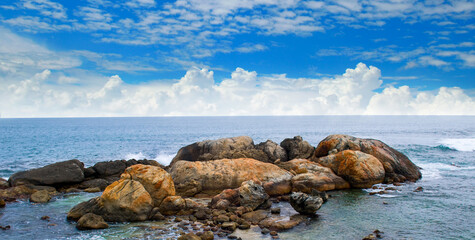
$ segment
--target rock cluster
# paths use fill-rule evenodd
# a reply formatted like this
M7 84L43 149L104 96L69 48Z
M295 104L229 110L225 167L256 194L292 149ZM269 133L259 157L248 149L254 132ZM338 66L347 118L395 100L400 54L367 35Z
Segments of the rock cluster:
M41 203L48 202L57 191L76 191L77 187L89 192L103 191L102 195L77 205L68 212L68 219L78 221L77 229L99 229L108 227L106 221L113 222L156 220L164 220L174 216L177 223L183 220L177 216L185 216L194 230L199 229L195 223L199 222L203 228L201 232L184 233L179 239L213 239L215 234L221 237L235 238L231 234L237 229L249 229L253 224L261 227L262 233L277 237L277 231L286 230L312 218L327 200L326 191L353 188L368 188L380 183L395 183L409 181L415 181L421 177L419 169L407 157L380 141L371 139L361 139L345 135L331 135L326 138L315 148L299 136L285 139L279 144L269 140L256 145L251 138L245 136L198 142L181 148L168 167L160 166L156 161L142 160L121 160L98 163L91 167L85 168L83 163L78 160L65 161L12 175L8 181L0 181L0 200L10 201L17 197L30 197L31 202ZM279 208L271 208L273 201L290 201L290 205L300 214L282 216ZM208 206L185 197L213 197ZM183 230L189 228L180 223Z

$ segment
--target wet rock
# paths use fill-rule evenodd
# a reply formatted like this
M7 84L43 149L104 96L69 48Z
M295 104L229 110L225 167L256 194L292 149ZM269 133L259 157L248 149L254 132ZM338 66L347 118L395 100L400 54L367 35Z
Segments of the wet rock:
M315 160L320 164L330 168L339 176L346 180L353 188L369 188L375 184L382 183L385 177L385 171L382 163L376 158L371 155L359 151L346 150Z
M206 220L208 218L209 214L210 213L207 213L205 209L201 208L197 210L194 214L195 217L199 220Z
M97 192L101 192L101 189L98 187L92 187L94 188L90 188L84 189L84 192L94 193Z
M105 229L109 227L108 225L101 216L96 215L92 213L90 213L83 215L78 221L76 227L79 230L100 229Z
M218 217L217 215L216 222L220 223L229 222L229 220L230 220L228 216L224 215L219 215Z
M242 158L240 159L225 159L202 162L178 161L171 167L170 172L174 181L177 194L183 196L193 196L199 193L218 193L225 189L232 189L237 188L245 181L251 180L258 181L262 183L271 182L275 184L285 184L290 192L290 181L293 175L273 164L260 162L254 159Z
M237 223L233 222L224 222L223 224L222 222L221 228L225 230L228 230L234 232L236 229L238 225Z
M0 208L4 208L6 205L6 201L5 203L4 199L0 199Z
M258 210L250 212L249 212L242 215L242 218L249 222L253 224L257 224L261 221L268 217L269 217L269 212L265 210Z
M182 235L179 237L178 236L178 240L201 240L201 238L194 233L189 233Z
M423 187L420 186L418 187L413 191L415 192L419 192L423 191Z
M201 240L212 240L214 239L214 235L212 231L204 231L202 235L201 233Z
M319 208L320 210L320 208L324 202L324 201L320 195L315 191L313 191L312 194L308 194L300 192L292 193L290 197L290 203L293 208L298 212L301 214L308 215L314 215Z
M250 229L251 226L249 222L245 221L242 222L242 223L238 225L238 228L242 230Z
M261 233L265 235L270 233L270 230L266 228L262 228Z
M0 229L4 230L8 230L12 228L11 227L10 225L5 225L7 226L0 226Z
M50 201L51 199L51 197L50 192L49 192L46 190L39 190L41 191L37 191L31 195L30 200L30 202L39 203L46 203Z
M53 185L68 184L79 183L84 180L84 164L77 159L51 164L43 167L15 173L9 178L9 182L11 186L16 186L25 184L42 185L52 186Z
M255 209L261 205L269 199L269 195L267 194L262 186L262 185L254 183L255 182L251 180L249 181L243 182L241 186L239 188L239 193L240 205L245 207L249 207L253 209L254 210Z
M303 140L301 136L296 136L293 138L289 138L285 139L281 142L280 146L286 151L288 159L291 160L297 158L303 159L307 159L311 157L313 153L315 148L308 143L308 142Z
M0 189L0 199L2 199L6 201L7 202L15 201L17 199L26 199L30 197L33 193L37 191L36 189L32 188L32 186L30 185L19 185L21 186L17 186L5 189Z
M295 215L290 217L286 216L275 216L267 218L259 222L259 226L262 228L265 228L276 231L281 231L293 228L294 227L305 221L306 217L302 215Z
M345 135L330 135L320 142L315 151L313 158L314 160L332 154L346 150L360 151L371 155L378 159L383 165L385 172L385 182L392 182L415 181L421 178L421 174L419 168L413 163L403 154L378 140L370 139L363 139Z
M46 216L43 216L39 219L43 220L48 221L50 220L50 217L45 215Z
M79 188L84 189L92 188L96 188L96 187L100 189L100 191L103 191L109 184L107 180L100 178L96 179L93 179L82 182L79 186Z

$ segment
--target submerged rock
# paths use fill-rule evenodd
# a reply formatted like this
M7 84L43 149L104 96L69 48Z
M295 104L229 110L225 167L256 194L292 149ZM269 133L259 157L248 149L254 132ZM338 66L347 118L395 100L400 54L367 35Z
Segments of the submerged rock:
M39 203L46 203L50 201L52 197L51 196L50 192L49 192L46 190L41 190L33 193L30 197L30 202Z
M385 171L383 166L380 161L371 155L359 151L345 150L341 152L317 159L316 161L322 165L330 168L339 176L345 179L353 188L370 188L373 184L383 183L385 176Z
M373 156L381 162L385 171L385 182L392 182L415 181L421 178L421 174L418 167L408 159L405 155L382 142L378 140L370 139L363 139L345 135L330 135L320 142L315 151L313 158L315 160L322 157L346 150L360 151Z
M100 229L105 229L109 227L108 225L101 216L96 215L92 213L90 213L83 215L78 221L76 227L79 230Z
M288 192L282 192L281 194L287 193L291 190L290 181L293 175L285 170L273 164L261 162L253 159L242 158L240 159L228 159L200 162L178 161L171 167L170 172L174 182L176 190L178 195L187 196L193 196L199 193L207 193L213 195L220 192L225 189L230 189L237 188L245 181L251 180L262 183L272 182L272 189L277 189ZM267 194L273 195L272 191Z
M84 164L77 159L73 159L68 161L60 162L48 165L43 167L15 173L9 178L9 182L11 186L16 186L24 184L43 185L49 186L66 184L79 183L84 180Z
M320 208L324 202L324 200L317 191L314 190L311 194L308 194L300 192L295 192L291 194L290 199L290 203L291 205L294 209L295 210L301 214L306 215L315 215L316 211L320 209Z

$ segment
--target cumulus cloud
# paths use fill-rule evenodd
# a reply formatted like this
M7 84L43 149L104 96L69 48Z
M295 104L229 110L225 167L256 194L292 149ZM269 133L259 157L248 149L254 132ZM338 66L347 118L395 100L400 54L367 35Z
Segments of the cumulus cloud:
M97 78L87 84L72 84L60 81L61 75L57 76L50 70L41 71L24 80L7 83L0 80L0 111L4 117L101 116L185 116L234 115L306 115L383 114L428 114L475 115L475 100L459 88L449 88L443 87L435 91L419 91L406 86L385 88L379 93L374 92L382 87L381 72L378 68L360 63L354 68L349 68L341 75L321 79L299 78L290 78L283 74L260 75L256 72L238 68L232 72L230 77L218 82L214 76L214 72L203 68L190 68L182 78L170 83L155 81L139 84L127 84L118 75Z

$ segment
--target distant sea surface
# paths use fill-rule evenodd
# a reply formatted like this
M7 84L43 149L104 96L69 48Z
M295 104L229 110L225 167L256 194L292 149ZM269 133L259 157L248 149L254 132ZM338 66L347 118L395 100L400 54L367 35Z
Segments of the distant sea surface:
M43 166L52 163L76 158L84 162L87 167L101 161L121 159L154 159L165 165L169 163L180 147L202 140L245 135L252 137L256 144L269 139L279 143L284 139L299 135L315 146L329 134L346 134L358 137L379 139L407 155L414 163L422 168L423 178L416 183L406 184L390 194L369 196L370 189L331 192L332 197L319 211L319 217L311 223L280 234L281 239L360 239L376 229L384 232L383 236L390 239L475 239L475 116L308 116L304 117L179 117L149 118L74 118L52 119L0 119L0 177L7 178L15 172ZM12 230L0 231L0 239L117 239L142 235L144 230L134 224L116 224L104 231L79 232L65 218L67 211L74 205L96 195L84 194L58 197L48 204L31 206L28 202L13 203L0 210L0 225L12 225ZM38 218L47 214L57 226L49 226ZM256 235L249 234L248 239L261 238L260 233ZM423 192L412 192L418 186L423 187Z

